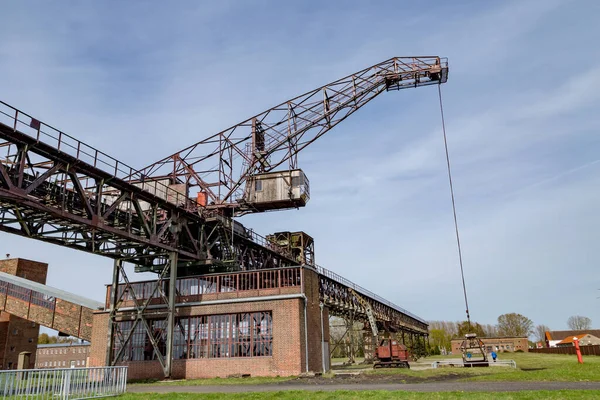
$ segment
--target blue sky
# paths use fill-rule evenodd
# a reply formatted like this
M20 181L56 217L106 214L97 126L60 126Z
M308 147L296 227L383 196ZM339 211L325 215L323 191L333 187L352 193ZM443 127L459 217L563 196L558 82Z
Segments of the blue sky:
M393 56L436 55L449 57L450 78L442 87L472 319L494 324L498 315L515 311L554 329L563 329L570 314L586 315L600 325L598 279L600 218L600 53L598 49L600 6L596 1L431 1L421 7L415 2L385 1L278 2L274 1L164 2L6 2L0 17L0 98L133 166L141 167L289 98ZM436 87L383 94L300 154L300 164L311 181L311 201L305 209L245 217L240 221L264 234L282 230L304 230L315 238L317 262L429 320L460 320L464 315ZM1 233L0 252L50 263L48 284L100 301L111 276L112 260L33 241Z

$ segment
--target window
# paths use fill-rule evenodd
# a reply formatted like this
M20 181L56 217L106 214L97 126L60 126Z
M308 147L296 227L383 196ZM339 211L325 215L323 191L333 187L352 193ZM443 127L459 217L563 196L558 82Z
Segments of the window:
M120 360L125 361L137 361L157 359L157 355L144 327L141 323L136 326L131 336L131 338L127 344L123 343L125 339L133 328L133 321L121 321L116 326L116 331L113 352L114 358L121 352ZM154 339L157 344L161 354L165 354L166 343L165 320L152 320L148 322L153 333Z
M15 350L15 346L10 346L10 352L14 352Z
M298 187L302 185L304 185L304 176L300 175L301 176L293 176L291 182L292 182L292 186L293 188Z
M81 365L80 364L80 360L77 360L77 366Z
M272 312L256 312L252 313L229 314L180 318L176 320L173 348L174 359L206 358L247 357L272 356ZM133 321L122 321L117 324L113 352L113 356L121 353L120 360L128 361L152 360L157 358L154 347L148 337L145 329L139 323L131 335L131 339L122 350L124 340L128 335L133 326ZM166 340L166 336L164 330L165 320L148 321L155 334L155 338L160 352L164 355ZM84 349L84 353L90 350Z
M53 296L49 296L45 294L34 291L32 291L31 294L31 304L32 304L46 308L50 310L54 310L55 308L55 299Z
M204 316L178 319L174 342L174 353L176 358L214 358L272 356L272 316L270 312L259 312L257 313L250 313Z
M259 179L255 180L255 191L262 191L262 180L257 180Z
M44 367L47 367L48 366L48 362L46 362L48 361L44 362Z
M33 343L34 338L33 340L33 338L29 338L28 341L29 343Z
M15 285L11 283L9 283L8 282L6 291L7 295L8 296L28 302L30 298L31 294L31 290Z

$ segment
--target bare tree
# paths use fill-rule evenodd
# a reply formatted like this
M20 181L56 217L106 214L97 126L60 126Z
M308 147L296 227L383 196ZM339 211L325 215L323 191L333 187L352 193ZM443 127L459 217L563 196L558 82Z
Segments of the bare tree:
M535 326L535 332L536 339L540 342L545 342L546 338L545 333L551 329L547 326L542 324Z
M496 325L488 324L482 325L487 337L494 337L498 336L498 329Z
M508 314L504 314L498 317L498 333L503 336L519 337L528 336L533 332L533 322L528 318L520 314L514 313L510 313Z
M570 329L575 330L587 330L591 329L591 324L592 322L590 318L583 316L575 315L577 316L573 316L569 317L567 323Z

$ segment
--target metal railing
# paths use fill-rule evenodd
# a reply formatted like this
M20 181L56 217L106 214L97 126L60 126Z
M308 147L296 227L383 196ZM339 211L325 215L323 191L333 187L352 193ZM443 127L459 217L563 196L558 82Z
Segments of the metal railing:
M126 390L127 372L127 366L120 366L116 367L105 367L83 368L15 370L0 371L0 392L4 399L65 399L80 399L99 398L123 394Z
M422 323L427 324L425 320L406 310L362 287L337 274L318 265L308 266L306 267L313 268L320 274L339 283L351 288L357 292L389 307L393 309L409 316Z
M0 101L0 122L40 142L44 143L62 152L103 171L114 177L130 183L144 183L144 190L156 195L160 193L164 195L163 199L175 204L194 204L193 200L164 184L146 177L139 171L99 150L19 110L4 102ZM151 185L154 192L150 191Z
M229 293L270 289L277 289L301 286L301 267L288 267L286 268L257 270L242 272L216 274L178 278L176 284L176 302L200 301L200 296L208 294ZM128 284L118 284L118 296L124 303L133 302L134 295L139 302L151 297L157 300L152 304L165 304L159 291L154 291L155 281L141 281ZM107 285L107 298L106 307L109 308L112 297L112 286ZM162 290L166 293L166 286L169 282L162 282ZM126 289L128 293L123 293ZM122 303L121 307L126 306Z
M432 363L432 368L435 369L441 366L460 367L464 367L464 363L463 363L462 359L458 359L454 360L446 360L436 361ZM489 362L489 366L506 366L514 368L517 368L516 362L513 360L497 360L494 362Z
M109 174L113 177L135 186L146 192L167 202L182 208L191 213L203 212L195 199L190 198L187 194L181 193L159 179L144 175L142 172L75 138L0 100L0 122L27 136L52 147L63 153L75 158L104 172ZM270 249L287 257L292 257L262 236L250 231L243 237L254 242L259 245Z

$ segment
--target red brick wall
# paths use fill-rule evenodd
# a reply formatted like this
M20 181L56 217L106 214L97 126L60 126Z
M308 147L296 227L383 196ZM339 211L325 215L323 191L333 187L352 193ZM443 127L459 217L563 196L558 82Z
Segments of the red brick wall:
M108 332L109 312L95 312L93 316L91 348L90 355L89 366L106 366L106 358L108 342Z
M304 332L304 299L300 298L244 302L212 305L194 305L177 308L177 317L226 314L267 311L272 311L273 335L272 356L260 357L205 358L173 361L173 378L178 379L185 378L190 379L194 378L225 377L236 374L250 374L254 376L285 376L298 375L306 371L306 344ZM322 368L321 324L323 323L324 336L326 343L329 337L328 314L327 308L323 308L323 321L321 321L321 312L319 300L319 282L317 273L304 270L304 292L307 298L308 346L308 366L310 371L320 372ZM90 366L101 366L105 364L106 350L108 342L108 312L97 312L93 315ZM163 371L158 361L130 361L120 364L129 366L128 377L134 379L163 378ZM258 295L267 295L261 291Z
M31 352L30 363L29 368L34 368L36 359L37 338L39 335L39 325L14 315L3 312L0 315L0 334L0 369L8 369L10 364L13 369L17 368L18 354L25 351ZM40 283L45 284L47 275L47 264L24 259L8 259L6 260L0 260L0 271L34 281ZM27 318L27 311L23 311L21 302L10 302L6 304L8 309L23 317Z
M303 330L304 320L304 300L299 298L291 299L200 306L182 307L178 309L178 317L265 311L271 311L273 318L273 355L268 357L233 358L215 358L180 360L173 360L173 379L189 378L224 377L235 374L250 374L254 376L284 376L297 375L305 371L305 359ZM92 332L92 346L90 358L90 366L104 366L108 335L108 312L96 312L94 316ZM320 325L318 321L320 308L309 302L309 365L313 367L312 371L321 371ZM135 361L121 364L129 366L128 379L163 378L163 372L158 361Z

